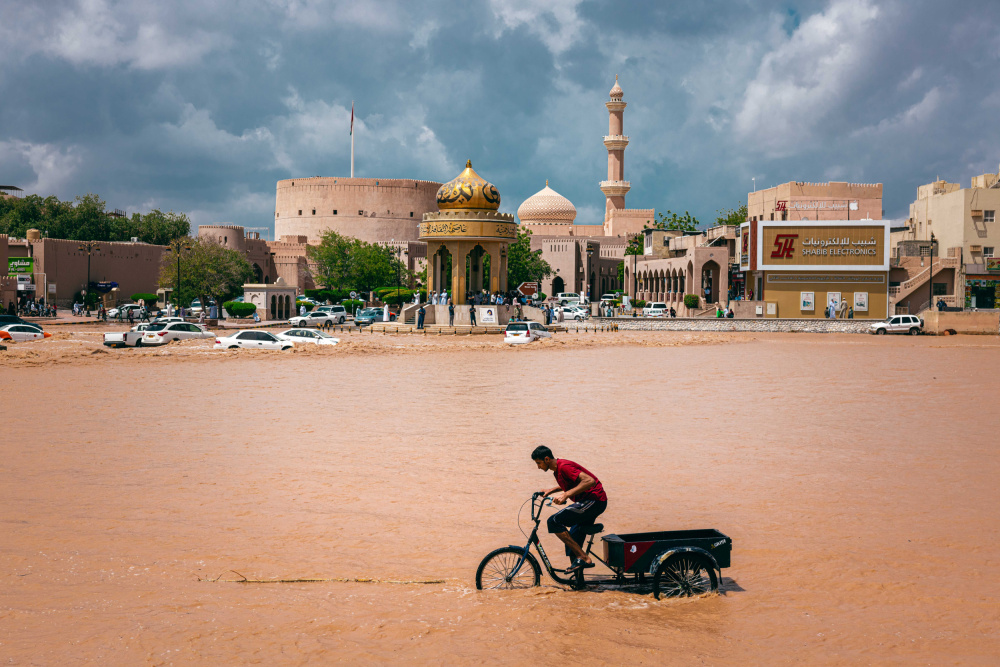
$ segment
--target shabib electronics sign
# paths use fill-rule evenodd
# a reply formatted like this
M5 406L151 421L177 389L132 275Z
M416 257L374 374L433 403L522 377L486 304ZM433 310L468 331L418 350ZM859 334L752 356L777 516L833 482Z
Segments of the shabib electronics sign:
M8 275L12 276L20 274L32 274L34 271L34 258L16 257L8 257Z
M836 221L760 222L756 251L758 268L762 270L815 270L821 268L836 270L889 270L888 250L890 229L888 222L867 220L863 221Z

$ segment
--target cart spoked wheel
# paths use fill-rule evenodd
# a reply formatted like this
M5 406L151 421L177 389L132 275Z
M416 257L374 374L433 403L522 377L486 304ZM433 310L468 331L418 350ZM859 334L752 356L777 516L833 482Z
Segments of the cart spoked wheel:
M671 598L696 596L718 591L718 579L715 569L702 557L692 554L680 554L671 557L659 567L654 577L653 592L656 599L663 597Z
M505 547L496 550L487 555L480 564L476 574L476 586L478 590L491 589L516 589L529 588L540 584L540 567L534 557L529 554L520 568L515 574L514 571L521 559L522 552L519 548Z

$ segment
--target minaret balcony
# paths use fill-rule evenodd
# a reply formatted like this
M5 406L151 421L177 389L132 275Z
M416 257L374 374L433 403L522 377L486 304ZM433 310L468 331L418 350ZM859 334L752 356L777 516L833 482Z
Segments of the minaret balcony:
M608 197L615 196L625 196L631 188L631 185L629 181L604 181L600 182L600 190Z
M625 149L629 142L629 137L625 135L609 135L604 137L604 144L609 151L614 150L621 150Z

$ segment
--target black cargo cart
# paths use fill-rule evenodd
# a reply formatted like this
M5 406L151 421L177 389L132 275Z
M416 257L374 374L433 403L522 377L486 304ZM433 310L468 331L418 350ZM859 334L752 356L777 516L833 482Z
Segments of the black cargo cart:
M607 567L611 575L585 574L580 570L569 573L553 567L538 537L542 508L552 502L536 492L531 498L534 527L524 547L512 545L495 550L485 557L477 570L476 583L478 589L501 589L524 588L540 585L541 567L530 550L533 543L549 575L557 582L579 590L593 585L625 587L651 585L655 597L685 597L718 591L722 568L729 568L732 545L732 539L715 529L664 531L602 536L603 557L591 551L595 536L603 531L603 524L595 524L588 529L584 551Z

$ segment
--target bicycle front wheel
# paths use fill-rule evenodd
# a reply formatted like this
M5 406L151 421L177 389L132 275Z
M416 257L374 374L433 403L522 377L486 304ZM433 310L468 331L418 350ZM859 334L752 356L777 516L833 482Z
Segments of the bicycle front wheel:
M531 554L527 554L516 574L514 571L521 559L523 551L515 547L504 547L495 550L486 556L480 564L476 574L476 586L478 590L491 589L522 589L540 585L540 566Z

